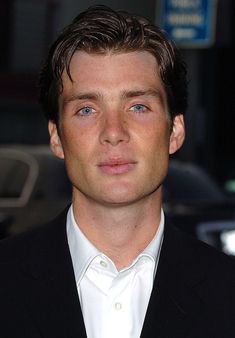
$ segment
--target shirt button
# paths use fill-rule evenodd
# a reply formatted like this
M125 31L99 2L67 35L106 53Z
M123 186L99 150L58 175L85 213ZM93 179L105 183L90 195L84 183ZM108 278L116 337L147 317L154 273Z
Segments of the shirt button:
M118 311L122 309L122 304L118 302L116 302L114 306L116 308L114 309Z
M105 268L107 268L107 263L106 262L101 260L100 263L101 266Z

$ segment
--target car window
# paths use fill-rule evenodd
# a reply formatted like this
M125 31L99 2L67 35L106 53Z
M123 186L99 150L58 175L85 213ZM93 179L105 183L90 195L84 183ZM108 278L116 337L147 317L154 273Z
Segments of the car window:
M36 179L38 175L38 165L34 158L28 154L24 152L17 150L4 148L0 150L0 207L19 207L23 206L27 203L29 199L35 184Z

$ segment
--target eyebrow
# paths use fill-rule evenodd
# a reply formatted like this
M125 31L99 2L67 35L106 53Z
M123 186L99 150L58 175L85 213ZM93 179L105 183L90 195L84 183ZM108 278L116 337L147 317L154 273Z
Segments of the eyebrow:
M163 100L163 93L162 95L161 91L154 89L149 89L145 90L139 90L123 91L122 96L124 99L127 98L131 98L143 96L151 96L160 99L162 102Z
M64 104L66 104L74 101L89 100L94 100L96 101L103 97L102 96L100 93L96 92L86 92L88 93L84 93L73 95L69 97L64 100Z
M140 90L142 89L139 89L135 90L124 90L121 94L121 98L125 99L138 97L145 96L156 97L154 98L160 99L161 102L163 102L163 95L160 90L152 89L146 89ZM74 101L90 100L95 101L101 100L103 99L103 95L101 93L97 92L84 92L84 93L73 95L69 97L64 100L64 105Z

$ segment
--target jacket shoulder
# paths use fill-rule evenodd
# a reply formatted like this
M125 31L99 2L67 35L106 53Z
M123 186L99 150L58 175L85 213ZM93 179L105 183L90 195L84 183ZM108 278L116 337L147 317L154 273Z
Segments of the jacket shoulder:
M174 270L176 267L181 267L182 273L189 270L193 274L201 274L198 272L204 272L207 276L212 275L220 280L226 279L226 275L230 279L235 279L235 258L224 253L201 241L177 228L168 222L166 224L162 250L163 252L163 260L168 262Z
M66 231L66 221L67 209L57 217L53 220L45 224L40 225L27 231L4 239L0 241L0 264L5 263L16 262L28 256L32 247L38 247L40 251L47 246L52 246L54 241L59 237L59 233Z

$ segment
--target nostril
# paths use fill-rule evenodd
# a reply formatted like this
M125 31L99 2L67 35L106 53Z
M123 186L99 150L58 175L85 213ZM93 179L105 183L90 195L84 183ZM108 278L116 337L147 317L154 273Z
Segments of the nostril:
M119 121L115 121L109 122L111 121L106 121L106 122L100 136L101 143L109 143L113 145L117 145L121 142L127 142L129 139L129 134L128 130L127 125L125 122Z

